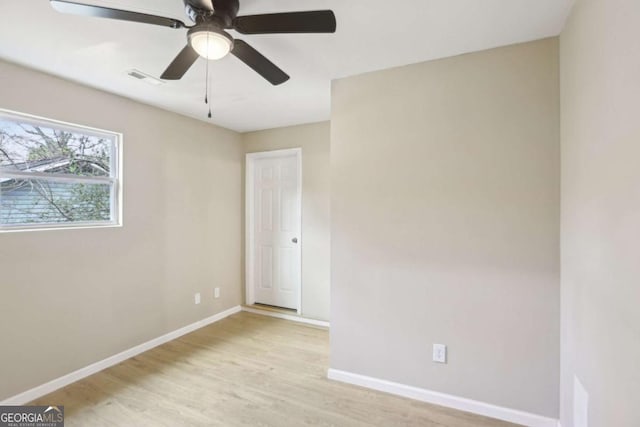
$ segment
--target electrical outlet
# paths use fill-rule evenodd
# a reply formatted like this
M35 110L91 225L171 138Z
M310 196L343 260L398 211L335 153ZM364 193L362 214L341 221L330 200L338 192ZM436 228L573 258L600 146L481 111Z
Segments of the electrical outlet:
M433 347L433 361L437 363L447 363L447 349L446 345L440 344L434 344Z
M215 289L214 287L214 298L220 298L220 288L216 287Z
M196 293L194 297L195 303L197 305L201 303L201 295L200 293Z

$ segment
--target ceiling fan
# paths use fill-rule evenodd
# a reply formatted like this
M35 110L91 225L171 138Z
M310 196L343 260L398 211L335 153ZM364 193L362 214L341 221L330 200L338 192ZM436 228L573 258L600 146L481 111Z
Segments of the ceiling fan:
M243 40L235 39L226 31L231 29L243 34L310 33L334 33L336 29L336 21L334 13L330 10L325 10L237 16L239 9L239 0L183 0L187 15L195 25L189 26L176 19L62 0L50 0L52 7L59 12L88 16L108 18L163 26L175 29L187 28L187 44L160 77L166 80L179 80L200 56L210 60L220 59L231 53L263 77L273 85L278 85L287 81L290 77L272 62Z

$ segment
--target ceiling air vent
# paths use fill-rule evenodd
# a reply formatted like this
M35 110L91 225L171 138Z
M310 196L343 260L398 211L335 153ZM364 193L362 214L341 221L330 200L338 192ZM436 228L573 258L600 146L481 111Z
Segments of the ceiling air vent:
M157 86L158 86L164 83L160 80L152 76L140 71L135 69L133 69L126 71L129 76L134 78L140 80L144 81L152 85Z

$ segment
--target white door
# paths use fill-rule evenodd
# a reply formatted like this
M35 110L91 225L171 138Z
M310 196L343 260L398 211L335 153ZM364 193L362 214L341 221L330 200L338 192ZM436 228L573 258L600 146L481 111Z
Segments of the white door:
M252 189L250 188L252 195L250 226L248 231L254 234L247 239L253 244L251 258L254 302L274 306L299 310L298 304L301 284L301 207L299 159L299 152L277 155L262 152L265 158L256 153L247 166L252 168Z

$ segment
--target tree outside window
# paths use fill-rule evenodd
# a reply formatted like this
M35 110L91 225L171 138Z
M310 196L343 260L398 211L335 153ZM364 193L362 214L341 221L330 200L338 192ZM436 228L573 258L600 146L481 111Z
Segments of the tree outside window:
M119 135L15 114L0 112L0 228L46 225L113 225L117 224L118 205L117 194L118 190L117 169Z

